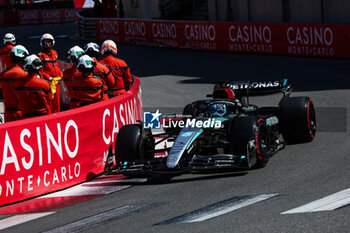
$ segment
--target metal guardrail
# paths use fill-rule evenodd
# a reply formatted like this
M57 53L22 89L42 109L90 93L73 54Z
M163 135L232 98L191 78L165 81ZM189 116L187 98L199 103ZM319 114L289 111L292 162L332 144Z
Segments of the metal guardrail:
M79 19L78 24L79 22L79 35L80 39L84 40L95 41L97 40L96 35L96 20L93 20Z
M81 13L85 14L84 13L83 10L82 12L77 12L77 15L79 19L78 21L79 33L79 38L83 40L91 41L95 41L97 40L96 33L96 19L87 18L83 17Z
M162 2L163 12L165 16L168 15L169 15L175 12L179 9L179 4L177 0L163 0Z
M176 0L160 0L159 5L161 13L161 17L162 17L166 18L175 13L180 9L180 2L182 1Z

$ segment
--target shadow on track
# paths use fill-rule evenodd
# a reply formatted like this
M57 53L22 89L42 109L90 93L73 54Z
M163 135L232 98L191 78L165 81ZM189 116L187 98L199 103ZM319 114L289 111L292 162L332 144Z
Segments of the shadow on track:
M148 180L146 184L150 185L159 184L166 184L164 183L171 184L178 183L191 182L205 180L210 180L223 178L234 177L238 177L243 176L248 174L248 172L246 171L243 171L239 172L219 173L195 173L197 177L182 177L182 175L154 175L148 178ZM173 180L172 178L177 178Z

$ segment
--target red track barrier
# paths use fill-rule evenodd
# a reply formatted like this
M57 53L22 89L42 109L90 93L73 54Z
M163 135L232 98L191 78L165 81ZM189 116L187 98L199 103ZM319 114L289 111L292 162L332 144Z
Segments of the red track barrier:
M78 20L77 11L78 13L79 9L71 8L65 9L44 9L28 10L6 11L0 11L0 26L9 26L26 25L36 24L59 23L65 23L74 22Z
M115 138L122 125L134 123L142 118L142 109L140 81L137 77L134 85L127 93L109 100L80 108L46 116L6 123L0 125L0 149L2 153L0 160L0 205L4 205L68 187L87 180L103 171L105 160L109 146L114 144Z
M122 19L98 19L96 29L97 39L101 41L108 39L113 39L120 43L126 43L139 44L163 47L163 46L180 48L184 48L241 53L246 53L276 55L311 56L313 57L346 58L350 58L350 33L350 24L306 24L284 23L258 23L212 22L176 21L154 20Z

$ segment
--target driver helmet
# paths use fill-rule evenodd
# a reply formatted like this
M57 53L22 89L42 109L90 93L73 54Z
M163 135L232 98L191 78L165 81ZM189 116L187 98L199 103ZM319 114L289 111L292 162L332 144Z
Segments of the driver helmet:
M40 43L41 47L48 49L53 47L55 45L55 41L53 36L51 35L52 34L47 33L43 34L40 40ZM47 44L50 43L51 43L51 45Z
M86 54L92 57L96 57L98 56L100 52L100 47L95 43L91 42L87 44L84 47L85 54Z
M84 73L88 73L93 72L94 68L96 64L93 59L90 56L86 55L82 55L78 60L77 69L78 67L79 72Z
M226 113L227 112L226 105L224 104L212 104L209 108L209 116L212 117L223 117Z
M13 47L9 54L11 62L15 64L17 64L24 60L24 58L28 56L29 54L28 50L23 46L21 45L17 45Z
M6 45L8 43L14 45L16 44L16 40L15 36L11 33L6 33L3 39L3 43Z
M117 46L114 41L110 40L107 40L103 42L101 50L102 55L104 55L104 54L109 52L113 54L113 55L117 55L118 50L117 47Z
M72 47L72 48L68 50L67 54L67 58L73 63L77 63L80 56L82 56L84 54L84 50L80 47L79 46L76 46Z
M34 54L27 56L24 61L23 69L26 71L30 72L34 72L42 68L42 62L38 56Z

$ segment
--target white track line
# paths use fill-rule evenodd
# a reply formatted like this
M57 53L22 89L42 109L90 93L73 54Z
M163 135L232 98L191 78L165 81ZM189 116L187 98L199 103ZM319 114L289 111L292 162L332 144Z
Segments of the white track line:
M37 36L30 36L29 39L38 39L42 37L39 35Z
M31 221L35 219L50 215L56 212L43 212L41 213L37 213L25 214L17 215L0 220L0 230L3 230L7 228L11 227L27 222Z
M236 210L245 207L265 200L280 195L278 194L262 194L264 195L253 196L249 196L235 197L231 199L211 205L190 213L168 220L155 225L164 225L171 224L186 223L199 222L214 218L219 216Z
M56 36L56 38L66 38L70 36L68 35L60 35Z
M302 206L286 211L280 214L290 214L299 213L312 212L327 211L331 211L337 209L346 205L350 204L350 189L346 189L346 190L341 191L318 200L314 201Z
M245 207L256 203L276 196L279 194L263 194L265 195L261 195L242 201L243 202L231 203L233 204L226 207L219 208L213 211L205 213L205 212L198 216L186 222L199 222L203 221L222 215L236 210Z
M106 212L89 217L85 218L69 224L53 229L49 230L43 233L58 233L67 232L72 233L85 231L90 230L90 231L95 227L102 225L112 220L120 218L132 213L148 209L153 207L155 205L149 204L145 204L143 205L125 206L114 209Z

